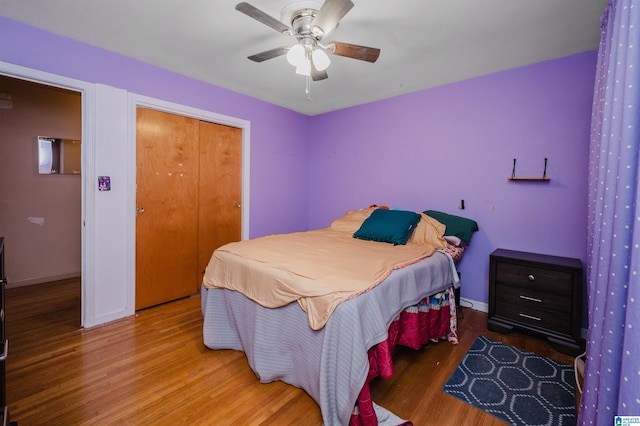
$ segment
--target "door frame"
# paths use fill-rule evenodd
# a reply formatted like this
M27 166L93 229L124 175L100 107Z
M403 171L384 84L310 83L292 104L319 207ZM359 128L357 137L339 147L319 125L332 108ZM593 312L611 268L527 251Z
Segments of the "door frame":
M94 157L95 147L95 85L87 82L0 61L0 74L7 76L48 86L57 87L77 92L81 95L81 135L83 146L81 153L81 262L81 328L95 319L95 308L92 302L95 297L95 256L95 204L94 200L90 195L88 178L95 174L95 161Z
M241 205L241 236L243 240L249 238L250 208L250 121L209 111L132 93L128 93L128 110L127 181L135 183L128 188L127 199L127 211L129 212L127 220L127 252L129 253L126 274L128 278L127 299L127 307L131 307L130 315L135 313L135 282L136 272L135 268L136 250L136 182L137 171L136 166L137 155L136 150L137 146L136 135L136 112L138 107L152 109L173 114L242 129L241 172L241 188L242 192Z

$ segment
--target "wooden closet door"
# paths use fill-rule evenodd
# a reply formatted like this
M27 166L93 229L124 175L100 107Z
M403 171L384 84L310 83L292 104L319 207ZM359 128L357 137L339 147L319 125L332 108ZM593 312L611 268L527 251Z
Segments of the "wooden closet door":
M199 154L199 120L138 107L136 132L137 148L137 178L136 261L136 310L190 295L194 292L194 282L198 281L198 208Z
M242 163L242 129L205 122L200 122L200 171L199 194L199 275L197 286L198 290L203 273L215 249L227 243L241 240L241 217L242 181L241 177Z

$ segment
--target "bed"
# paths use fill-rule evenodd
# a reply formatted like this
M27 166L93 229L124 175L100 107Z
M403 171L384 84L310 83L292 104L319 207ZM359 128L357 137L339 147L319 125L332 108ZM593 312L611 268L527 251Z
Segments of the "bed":
M444 239L446 225L423 213L415 213L419 219L403 231L365 226L379 216L399 218L405 228L403 214L373 207L347 213L325 229L285 235L264 237L223 246L214 253L205 274L202 287L203 337L205 345L211 349L243 350L252 369L262 383L280 380L303 389L319 404L325 425L370 424L394 425L410 424L370 400L368 384L374 378L392 376L391 352L397 343L418 348L429 341L443 339L456 342L456 319L453 289L459 282L455 266L456 255L462 253ZM367 251L405 251L409 254L380 263L367 261L377 255ZM345 263L373 263L377 268L340 275ZM337 240L358 246L357 251L366 246L363 262L349 256L356 250L350 245L335 250L331 244ZM289 261L303 253L320 252L319 258L310 257L297 263ZM300 280L302 287L293 289Z

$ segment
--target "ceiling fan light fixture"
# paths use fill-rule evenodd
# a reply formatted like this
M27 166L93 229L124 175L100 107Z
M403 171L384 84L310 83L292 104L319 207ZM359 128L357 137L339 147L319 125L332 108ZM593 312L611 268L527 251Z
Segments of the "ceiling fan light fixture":
M305 48L300 44L296 44L290 48L286 56L288 62L292 65L298 67L304 62L309 62L306 59L306 55Z
M301 63L296 66L296 73L302 75L306 76L310 76L311 74L311 62L308 60L303 60Z
M375 63L379 56L381 49L335 41L325 46L321 43L336 29L342 19L354 5L351 0L288 0L293 2L282 9L280 20L277 19L246 2L241 2L236 5L236 10L284 35L295 39L296 43L289 47L284 46L262 52L248 57L251 61L260 62L280 56L286 56L288 62L296 68L296 73L306 76L307 94L310 101L310 81L320 81L328 78L326 70L331 62L330 55L335 55Z
M317 49L313 50L312 57L313 63L315 67L318 71L323 71L327 69L330 64L330 59L326 52L319 48L315 48Z

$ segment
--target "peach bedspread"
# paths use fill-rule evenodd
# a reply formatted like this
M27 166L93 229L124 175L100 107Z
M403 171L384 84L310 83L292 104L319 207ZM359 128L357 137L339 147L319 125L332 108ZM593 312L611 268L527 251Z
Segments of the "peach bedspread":
M316 331L325 325L331 314L340 303L378 285L394 270L421 260L446 246L439 229L434 230L434 237L428 241L412 242L395 246L390 244L356 239L349 233L329 228L288 234L272 235L225 245L215 251L205 272L203 283L206 288L224 288L238 291L265 307L276 308L297 301L307 314L310 327Z

